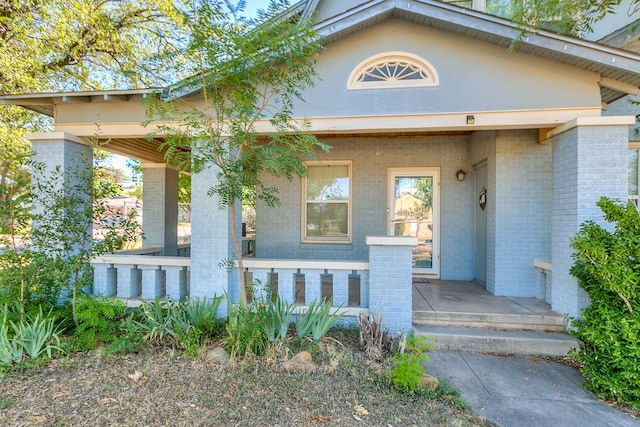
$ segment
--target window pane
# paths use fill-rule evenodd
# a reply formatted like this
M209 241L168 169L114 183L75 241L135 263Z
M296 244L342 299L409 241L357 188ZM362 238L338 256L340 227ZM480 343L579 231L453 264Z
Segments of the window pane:
M307 203L307 237L348 237L348 203Z
M629 150L628 171L628 195L638 195L638 150Z
M316 165L312 166L308 166L307 187L307 200L348 200L349 196L349 169L348 165L325 165L323 166Z

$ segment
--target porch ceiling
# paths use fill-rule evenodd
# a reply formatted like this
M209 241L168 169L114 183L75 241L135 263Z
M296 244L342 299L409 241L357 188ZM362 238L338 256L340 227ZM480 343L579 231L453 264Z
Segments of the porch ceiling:
M152 141L145 138L111 138L106 140L98 140L98 145L106 151L117 154L144 162L153 163L165 163L164 152L159 148L163 141L161 138L154 138Z

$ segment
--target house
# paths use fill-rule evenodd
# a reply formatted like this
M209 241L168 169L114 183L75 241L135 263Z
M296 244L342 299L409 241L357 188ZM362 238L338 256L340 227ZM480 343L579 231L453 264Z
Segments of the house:
M602 196L626 199L630 129L636 118L627 108L605 108L638 93L640 82L640 54L543 30L525 35L513 51L508 48L521 31L505 19L450 3L431 0L308 0L292 6L302 14L314 14L327 49L316 59L320 80L303 94L305 101L295 105L294 116L309 118L314 133L334 148L308 163L308 177L292 182L266 177L267 184L280 187L281 204L276 209L258 205L254 258L245 260L247 269L259 283L271 283L281 296L305 304L329 292L353 314L362 311L380 312L390 330L411 329L411 276L418 274L449 280L477 281L495 295L544 298L555 311L575 316L589 301L569 272L573 260L569 242L585 220L603 221L595 202ZM48 114L55 119L54 133L30 135L37 158L51 165L67 165L76 151L91 154L85 140L97 136L110 140L105 149L144 161L144 232L154 257L105 256L95 261L95 292L123 297L208 296L225 292L237 297L237 272L228 272L217 262L233 257L228 212L217 208L217 201L205 194L216 178L215 169L192 174L192 238L189 257L177 257L177 171L166 165L158 147L162 136L148 142L141 100L159 89L41 94L2 96L1 100Z

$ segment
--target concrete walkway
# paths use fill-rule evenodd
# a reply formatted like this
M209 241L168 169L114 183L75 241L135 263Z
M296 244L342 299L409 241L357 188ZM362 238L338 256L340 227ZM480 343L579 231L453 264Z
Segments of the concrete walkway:
M640 426L640 421L599 400L591 393L582 388L582 379L580 373L572 367L533 356L498 356L479 353L470 353L457 351L435 350L428 353L431 360L426 366L429 373L441 379L445 379L451 387L457 388L465 399L472 405L474 412L499 426L510 427L583 427L600 426L623 427Z

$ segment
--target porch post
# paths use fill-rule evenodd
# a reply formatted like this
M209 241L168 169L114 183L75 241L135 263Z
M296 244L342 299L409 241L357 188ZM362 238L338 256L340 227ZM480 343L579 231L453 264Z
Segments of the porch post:
M192 235L191 240L190 293L192 297L209 298L227 293L233 300L237 294L234 284L239 281L233 279L238 273L237 269L228 272L226 266L220 265L220 261L236 259L230 229L230 213L228 207L220 209L218 197L208 196L208 190L218 182L216 167L209 167L197 173L192 173L191 214ZM236 224L241 228L241 220L237 217ZM226 310L226 304L222 305L221 311Z
M391 333L410 330L412 326L412 247L417 244L417 239L413 237L378 236L366 236L366 242L369 247L369 311L375 315L380 312L383 324Z
M161 256L177 256L178 197L178 172L170 167L163 163L142 163L143 179L143 229L145 241L145 246L159 246Z
M48 179L50 175L56 167L60 167L66 178L72 169L80 173L90 170L93 164L93 155L92 148L77 136L63 132L52 132L48 133L28 134L27 138L31 143L33 152L32 157L34 161L43 165L45 169L45 176L40 176L36 174L32 175L32 179L35 184L38 179ZM34 206L35 211L43 207Z
M551 301L552 309L560 313L576 317L590 302L587 295L578 285L577 281L570 273L573 261L570 243L584 221L591 220L601 224L605 224L601 210L595 204L603 196L625 200L627 196L628 127L635 122L634 116L610 116L608 117L590 117L578 118L555 129L548 135L553 145L553 197L552 220L552 256Z
M33 191L37 191L38 183L51 181L53 172L59 167L63 174L63 179L77 179L90 171L93 166L93 148L77 136L63 132L30 134L26 137L30 140L32 147L32 158L35 162L44 165L43 173L32 173ZM39 198L34 196L33 214L46 213L46 205L38 204ZM86 225L86 232L89 238L92 232L91 223ZM91 197L92 188L87 188L86 197ZM66 288L59 297L62 299L66 298ZM62 187L63 181L56 184ZM56 188L57 191L62 191L62 188ZM37 223L32 225L37 228Z

